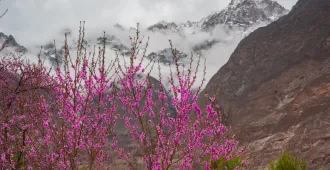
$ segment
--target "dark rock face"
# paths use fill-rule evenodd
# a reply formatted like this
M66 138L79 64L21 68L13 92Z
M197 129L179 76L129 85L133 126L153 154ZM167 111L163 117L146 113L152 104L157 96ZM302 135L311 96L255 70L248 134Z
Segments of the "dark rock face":
M309 1L311 0L301 0L297 2L296 5L292 8L300 8L301 7Z
M284 151L294 152L303 157L307 160L308 168L312 170L321 168L330 169L330 42L330 0L300 0L290 13L267 26L258 29L242 40L228 61L212 78L204 90L210 94L216 93L218 102L222 103L230 126L241 142L241 147L247 147L247 155L250 159L247 169L261 169L267 166L270 160L273 160ZM223 105L224 101L231 103L231 111L228 115L229 106Z
M173 23L175 22L170 22L170 23L163 21L161 21L157 23L148 27L148 30L152 31L165 30L170 29L177 30L179 29L177 24Z
M43 47L41 51L41 56L45 57L47 59L51 62L51 64L55 66L55 65L59 65L63 63L63 59L65 52L65 48L63 45L61 48L57 48L56 50L55 44L51 42L50 42L43 46Z
M154 52L150 53L147 57L149 60L153 60L158 61L163 64L169 64L173 63L173 59L174 57L171 48L167 48L158 52ZM174 56L179 58L179 62L181 62L180 59L183 59L187 57L188 55L180 51L176 50L176 56Z
M119 52L119 54L124 55L130 55L131 53L129 48L122 44L122 42L117 38L113 35L109 36L111 35L106 35L106 37L101 37L97 38L97 44L99 45L103 45L105 43L106 46L109 47L117 52Z
M0 44L4 44L6 47L10 47L14 49L14 52L24 53L28 50L26 48L18 44L12 35L10 35L8 36L1 32L0 33L0 40L2 43Z
M211 47L219 42L218 40L207 40L204 42L196 45L192 48L194 52L199 53L201 53L201 51L210 49Z

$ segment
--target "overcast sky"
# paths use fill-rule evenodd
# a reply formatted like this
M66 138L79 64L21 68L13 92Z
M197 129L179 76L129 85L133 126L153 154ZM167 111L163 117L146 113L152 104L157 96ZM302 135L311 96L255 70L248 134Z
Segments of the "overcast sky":
M27 39L39 36L45 37L56 30L64 29L62 27L79 27L79 20L85 20L87 27L98 30L101 32L109 26L115 23L119 23L125 26L134 26L136 22L140 22L143 27L157 22L161 20L170 21L176 21L199 20L214 11L221 10L229 4L230 0L2 0L0 3L0 11L4 11L7 7L9 9L8 13L1 19L0 26L0 31L7 34L11 34L20 42L24 44L29 43ZM276 0L288 10L295 4L297 0Z

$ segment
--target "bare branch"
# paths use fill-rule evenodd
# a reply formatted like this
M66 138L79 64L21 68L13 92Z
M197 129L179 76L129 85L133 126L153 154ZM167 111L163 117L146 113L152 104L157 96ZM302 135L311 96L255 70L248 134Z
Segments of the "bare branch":
M1 19L8 11L8 9L6 9L6 10L0 17Z
M6 9L6 10L0 17L1 19L8 11L8 9ZM0 0L1 3L2 0Z

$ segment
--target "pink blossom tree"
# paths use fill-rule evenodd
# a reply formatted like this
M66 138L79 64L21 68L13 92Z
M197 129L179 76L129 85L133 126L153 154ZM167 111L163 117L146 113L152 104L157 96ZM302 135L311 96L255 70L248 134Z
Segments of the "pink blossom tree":
M105 47L105 41L98 53L88 53L84 43L84 26L80 29L76 55L72 58L66 40L63 66L58 64L51 74L41 60L36 64L31 64L19 58L11 57L4 57L0 63L0 138L1 150L0 169L117 169L109 164L115 159L127 161L130 169L137 169L141 160L145 169L194 169L203 167L209 170L211 162L220 158L230 159L240 154L237 150L238 141L227 135L228 130L222 123L219 107L215 102L215 97L211 97L208 105L202 108L196 104L202 84L195 93L191 88L196 82L196 72L192 71L193 56L190 63L189 69L185 71L178 63L177 57L173 49L173 62L176 68L168 80L171 85L170 90L164 87L159 65L159 80L153 79L150 74L154 67L155 61L151 61L147 66L143 66L145 51L140 56L139 51L142 41L137 30L136 38L131 38L132 48L129 65L121 65L118 58L109 63L106 62ZM125 139L134 144L134 150L121 145L116 127L119 121L124 121L124 126L129 135Z
M84 40L84 28L80 26L79 39L77 45L77 52L75 58L71 57L66 39L65 44L65 48L64 63L63 67L57 66L56 71L55 79L58 84L54 89L55 93L54 97L57 102L56 111L54 112L48 110L48 105L45 106L45 111L50 113L52 118L44 122L44 127L48 129L47 133L44 137L44 145L47 151L40 150L42 157L46 157L51 161L45 162L37 162L36 166L42 169L77 169L81 168L92 169L99 169L106 166L110 159L110 139L113 132L113 127L116 123L116 114L117 107L114 99L116 95L113 91L113 82L110 72L113 68L113 64L106 65L105 60L105 47L99 49L99 53L87 54L86 50L83 44Z
M18 57L10 56L2 57L0 61L0 147L0 169L20 169L26 166L34 147L39 147L39 139L42 139L43 135L42 122L49 118L47 113L42 110L45 101L43 96L51 93L53 88L54 82L50 75L48 70L44 67L40 59L37 64L32 64Z
M122 148L117 148L121 158L127 161L132 169L136 169L137 165L133 161L136 156L140 156L145 163L145 169L169 169L173 168L180 169L195 169L202 164L206 169L210 169L210 162L217 160L222 156L229 160L240 153L235 152L239 141L226 137L227 128L221 123L221 114L219 111L219 106L214 103L215 97L211 98L209 103L204 110L197 105L198 96L202 85L198 87L197 92L193 92L192 87L196 81L197 68L195 73L192 72L192 64L193 60L192 56L187 74L183 72L179 65L175 50L173 50L173 61L176 67L176 71L175 75L171 74L169 81L172 87L167 91L174 96L170 97L163 85L162 78L159 65L159 77L160 87L155 89L155 84L151 81L150 72L146 72L146 68L142 68L143 53L142 60L138 61L135 59L138 54L138 50L133 50L130 60L130 64L123 69L119 64L119 69L124 76L120 81L121 88L118 96L125 112L121 118L125 121L125 125L131 134L131 140L140 148L136 153L127 152ZM142 43L139 37L139 32L137 32L137 37L132 40L133 49L137 49L137 45ZM139 74L146 74L145 78L137 78ZM207 157L210 157L209 161L205 161Z

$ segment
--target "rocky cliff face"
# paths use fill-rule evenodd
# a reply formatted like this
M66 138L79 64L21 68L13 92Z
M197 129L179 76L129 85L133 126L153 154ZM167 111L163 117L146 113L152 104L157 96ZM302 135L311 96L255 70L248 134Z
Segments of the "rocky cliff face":
M330 169L330 0L300 0L290 13L267 26L258 29L242 40L228 61L212 78L204 91L210 94L217 94L217 101L223 104L226 121L231 127L234 133L241 140L241 146L247 148L246 156L251 157L247 169L261 169L284 151L290 151L305 157L308 162L309 169L314 170L320 168Z
M172 50L171 48L167 48L163 50L162 50L157 53L153 52L148 55L147 58L150 60L155 60L160 62L164 64L171 64L173 61L173 55ZM178 62L179 64L183 62L181 60L187 57L187 54L186 54L182 52L177 50L176 53L176 57L178 57Z
M0 46L1 51L5 49L5 48L9 48L11 49L5 52L8 52L20 53L24 53L28 50L26 48L18 44L12 35L8 35L10 36L3 34L5 33L0 32L0 40L1 48Z

